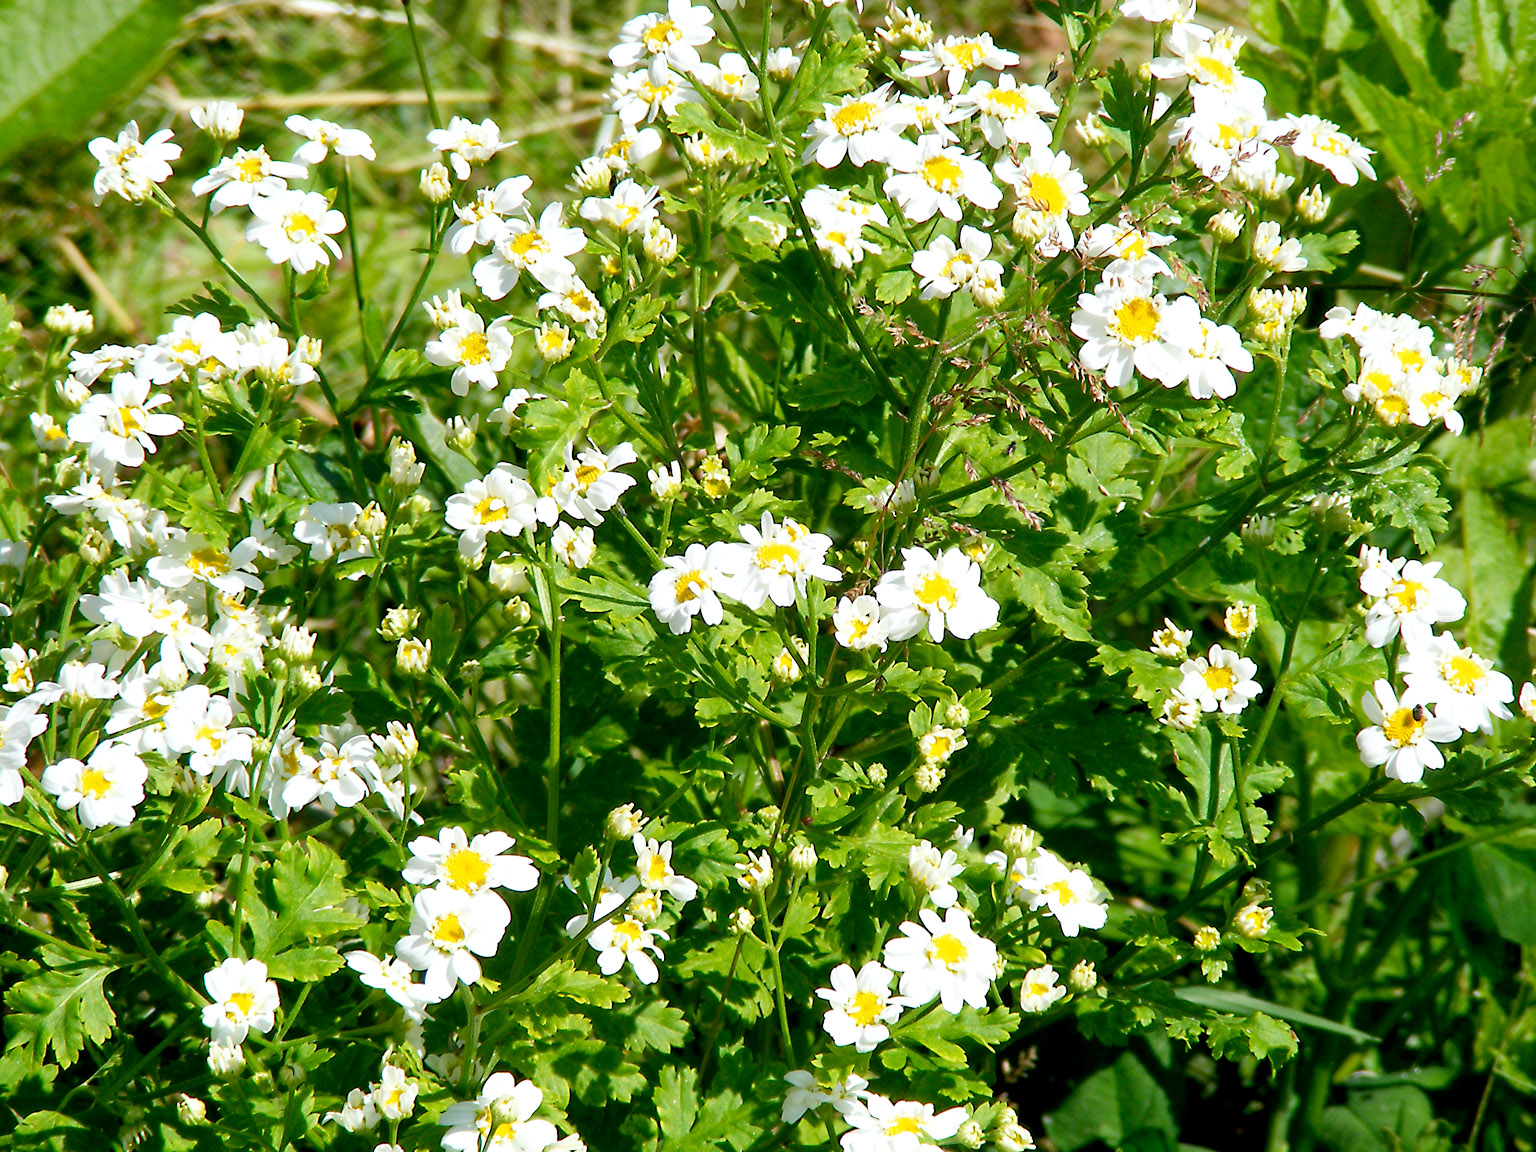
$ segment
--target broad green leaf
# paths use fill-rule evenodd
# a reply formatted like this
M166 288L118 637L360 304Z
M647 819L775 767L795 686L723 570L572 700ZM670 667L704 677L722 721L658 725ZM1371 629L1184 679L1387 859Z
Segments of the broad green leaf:
M1132 1053L1125 1053L1111 1065L1098 1071L1081 1083L1056 1111L1046 1116L1046 1132L1060 1152L1073 1152L1099 1139L1114 1147L1147 1130L1176 1135L1177 1129L1166 1092L1142 1063Z
M69 0L8 0L0 6L0 159L11 155L30 142L41 138L70 139L102 108L141 77L179 30L181 18L192 6L184 0ZM142 124L140 138L147 137L155 128Z
M109 1038L117 1019L104 993L104 980L117 969L92 963L44 971L11 987L5 994L7 1046L30 1045L39 1064L50 1048L62 1068L76 1063L87 1039L99 1045Z

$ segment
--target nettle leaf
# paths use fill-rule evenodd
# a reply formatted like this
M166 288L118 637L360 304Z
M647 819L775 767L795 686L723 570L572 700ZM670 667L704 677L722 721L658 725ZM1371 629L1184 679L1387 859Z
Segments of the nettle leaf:
M629 992L619 980L578 969L570 959L564 959L544 969L526 989L513 998L513 1003L535 1006L551 997L558 997L575 1003L602 1008L609 1008L629 998Z
M959 1014L952 1014L939 1008L929 1011L907 1024L903 1022L894 1031L897 1039L906 1046L918 1045L950 1064L964 1065L968 1058L960 1043L970 1041L993 1050L1010 1039L1018 1027L1020 1016L1006 1009L988 1009L984 1013L966 1005Z
M659 1074L653 1095L662 1132L661 1148L669 1152L678 1152L685 1149L715 1149L724 1146L738 1151L751 1144L760 1130L750 1123L743 1107L743 1098L733 1090L727 1089L701 1103L698 1093L696 1070L667 1065Z
M1384 518L1395 528L1410 530L1416 546L1423 554L1431 551L1438 536L1446 530L1451 504L1441 493L1441 482L1432 458L1420 456L1410 462L1373 478L1363 494L1373 517Z
M1300 237L1301 249L1308 271L1331 272L1341 265L1335 258L1353 251L1359 245L1359 234L1351 230L1332 234L1307 234Z
M1298 1049L1298 1038L1289 1025L1263 1012L1256 1012L1247 1017L1221 1016L1207 1024L1207 1039L1213 1053L1220 1058L1241 1059L1246 1056L1267 1060L1275 1066L1293 1057Z
M7 1049L22 1046L32 1049L34 1065L41 1065L50 1048L60 1067L69 1067L78 1060L87 1040L98 1045L105 1043L115 1028L116 1016L105 995L104 982L117 968L88 963L58 966L17 983L5 993Z

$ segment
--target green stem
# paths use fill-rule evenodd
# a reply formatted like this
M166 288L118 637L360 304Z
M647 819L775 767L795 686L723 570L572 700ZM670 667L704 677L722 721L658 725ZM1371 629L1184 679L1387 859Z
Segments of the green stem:
M442 128L442 120L427 66L412 6L412 0L401 0L405 15L413 51L421 79L430 117L435 128Z

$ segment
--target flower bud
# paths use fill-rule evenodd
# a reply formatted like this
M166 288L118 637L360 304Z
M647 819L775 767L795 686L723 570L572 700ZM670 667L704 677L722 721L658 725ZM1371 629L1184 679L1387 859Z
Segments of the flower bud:
M988 267L977 271L971 280L970 289L973 300L978 308L985 310L997 309L1005 300L1005 292L999 275L995 268Z
M388 641L396 641L402 639L412 633L418 624L421 614L419 609L397 606L387 610L378 629L379 636Z
M605 822L605 832L611 841L619 842L630 840L643 829L645 820L642 813L631 803L627 803L610 811Z
M866 768L865 772L872 785L878 787L883 786L888 780L888 771L882 763L876 762Z
M383 535L388 526L387 519L382 509L376 501L371 501L359 513L354 522L355 528L362 534L371 538L376 538Z
M957 1134L958 1140L963 1147L974 1149L980 1148L985 1141L985 1131L980 1124L973 1119L963 1122Z
M81 336L90 334L95 329L94 316L89 312L80 310L69 304L65 303L52 306L46 311L43 324L46 330L56 335L65 336Z
M1258 620L1257 608L1251 604L1239 601L1228 607L1224 615L1223 626L1228 635L1237 640L1244 641L1251 637L1257 626Z
M571 180L570 187L575 191L586 195L599 196L605 195L612 186L614 170L603 157L588 157L581 162L574 171Z
M1075 964L1068 975L1068 984L1073 991L1082 994L1092 990L1098 985L1098 978L1095 965L1091 961L1084 959Z
M934 792L941 786L947 771L941 762L925 761L918 766L914 776L915 782L919 792L926 794Z
M1296 205L1298 214L1304 222L1314 224L1319 223L1326 218L1331 206L1331 199L1323 191L1320 185L1315 185L1298 196Z
M1245 216L1223 208L1207 221L1207 230L1215 239L1223 243L1232 243L1241 234L1245 221Z
M529 587L526 562L519 560L493 561L488 570L487 579L492 589L504 596L514 596L527 591Z
M575 342L568 327L560 322L548 321L540 325L535 331L535 344L540 355L547 363L558 363L568 358L574 349Z
M770 76L780 81L793 78L799 69L801 61L788 46L781 46L773 49L767 53L764 68Z
M316 691L322 686L322 682L319 670L309 664L292 666L291 673L291 683L303 692L308 693Z
M388 454L389 469L388 476L388 483L399 491L414 491L424 476L424 463L418 462L414 446L410 441L398 438L390 442Z
M277 1078L280 1084L288 1089L296 1088L305 1083L308 1075L306 1069L300 1064L291 1061L283 1064L278 1071Z
M208 1066L213 1075L224 1080L230 1080L239 1076L244 1070L246 1061L243 1049L240 1045L224 1045L217 1042L211 1042L207 1059Z
M996 1145L1003 1152L1027 1152L1037 1147L1028 1129L1015 1122L1001 1127L995 1138Z
M1026 825L1018 824L1009 826L1004 836L1003 844L1005 853L1012 859L1019 859L1030 855L1039 848L1041 841L1039 834Z
M649 258L662 265L668 265L677 259L679 248L678 239L675 233L659 221L653 221L647 228L643 242L644 251Z
M316 337L308 335L301 335L297 340L296 352L301 362L311 367L316 367L322 358L324 345L322 340Z
M672 500L681 494L683 487L681 469L679 462L673 461L658 466L647 473L653 495L659 500Z
M1211 952L1219 946L1221 937L1219 930L1211 926L1201 926L1194 935L1193 945L1200 952Z
M1273 543L1275 528L1274 517L1256 516L1246 520L1240 529L1240 536L1247 543L1254 547L1267 548Z
M243 123L244 111L232 101L214 101L206 104L193 106L189 111L190 118L195 125L213 139L221 143L227 143L237 138Z
M945 718L948 723L956 728L964 728L970 723L971 717L969 709L958 700L951 703L945 710Z
M55 382L55 392L66 407L76 411L82 407L91 394L90 387L73 376L65 376Z
M450 448L461 453L467 453L474 444L478 421L476 417L468 421L458 415L447 420L444 435L445 444Z
M430 516L434 510L430 499L424 494L417 492L407 499L402 508L408 522L414 522L422 520Z
M302 663L307 662L312 658L316 642L316 635L305 627L287 624L276 646L277 653L286 660Z
M396 667L404 675L417 678L426 676L430 668L432 647L430 639L425 641L412 637L400 639L396 653Z
M741 873L737 880L745 890L754 893L765 891L772 882L774 873L772 858L766 850L755 854L747 853L747 864L738 863L736 867Z
M793 654L788 646L782 648L771 664L771 671L773 676L787 684L796 683L802 676L802 666L809 660L809 650L805 641L795 636L792 640L795 650Z
M731 490L731 478L729 470L725 464L717 455L710 453L705 456L699 465L698 474L699 480L705 491L712 498L719 499Z
M374 740L378 747L378 759L386 765L404 765L413 761L419 753L419 741L412 725L398 721L388 721L386 728L386 735L382 738L375 735Z
M441 162L434 162L421 171L419 187L422 195L431 203L438 205L446 202L452 196L452 186L448 170Z
M743 935L751 932L755 924L755 917L749 909L744 906L738 908L731 914L730 929L733 935Z
M1108 142L1109 136L1098 113L1089 113L1075 124L1074 130L1083 143L1091 147L1100 147Z
M92 525L82 532L79 548L82 557L90 564L97 565L102 564L111 554L111 540L98 529Z
M658 919L663 909L662 896L659 891L644 889L632 896L626 909L633 918L643 924L650 924Z
M1240 933L1250 939L1262 937L1270 928L1273 918L1273 911L1269 907L1256 903L1245 906L1234 915L1234 923Z
M791 871L800 874L809 874L815 867L818 860L817 852L811 844L802 841L794 844L789 853L788 861Z
M519 626L528 624L532 616L531 606L523 598L515 597L508 601L506 608L508 616L516 622Z

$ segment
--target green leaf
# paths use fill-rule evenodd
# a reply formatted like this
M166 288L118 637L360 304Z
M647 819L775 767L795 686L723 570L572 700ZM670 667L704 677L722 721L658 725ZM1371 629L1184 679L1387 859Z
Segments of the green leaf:
M573 1002L601 1008L608 1008L627 999L630 994L620 981L576 968L573 961L564 959L546 968L514 1001L536 1006L548 998L557 996Z
M323 939L356 929L363 921L342 906L349 894L343 882L345 868L341 860L329 847L310 839L302 843L285 843L271 869L271 904L251 902L248 918L256 944L256 956L275 969L287 965L295 974L291 979L316 979L311 973L323 970L334 950L302 948L289 965L282 954L308 941Z
M1197 985L1175 989L1175 995L1184 1000L1226 1013L1251 1013L1261 1011L1269 1015L1291 1023L1344 1036L1360 1044L1379 1044L1377 1037L1345 1024L1309 1013L1305 1011L1226 989Z
M117 1020L104 992L104 981L116 968L92 964L57 967L16 984L5 993L7 1048L25 1044L33 1049L36 1064L41 1064L50 1047L60 1065L66 1068L77 1061L87 1039L99 1046L109 1038Z
M26 1116L14 1129L12 1147L19 1152L23 1150L34 1150L50 1152L87 1152L101 1147L99 1130L89 1127L77 1120L54 1111L39 1111Z
M1166 1093L1149 1071L1133 1054L1125 1053L1113 1064L1095 1073L1077 1087L1058 1110L1046 1117L1045 1130L1060 1152L1072 1152L1098 1139L1115 1148L1143 1131L1161 1132L1175 1137L1177 1129Z
M184 0L72 0L66 7L53 0L10 0L0 5L0 158L6 158L30 142L41 138L72 139L102 107L148 72L162 50L178 32L182 15L192 6ZM147 138L154 128L141 125L141 138Z
M231 296L227 291L212 281L203 281L204 294L187 297L166 307L167 314L195 316L204 312L213 315L225 329L238 325L250 323L252 318L248 310Z
M909 268L899 268L886 272L878 278L875 290L876 299L882 303L890 305L900 304L908 298L915 289L916 283L915 276Z
M1339 267L1339 262L1332 258L1352 252L1359 245L1359 234L1351 230L1332 234L1311 233L1300 237L1301 248L1308 271L1329 272Z

